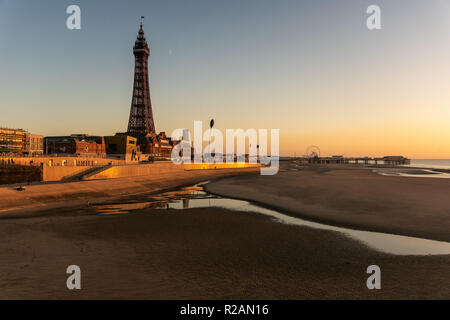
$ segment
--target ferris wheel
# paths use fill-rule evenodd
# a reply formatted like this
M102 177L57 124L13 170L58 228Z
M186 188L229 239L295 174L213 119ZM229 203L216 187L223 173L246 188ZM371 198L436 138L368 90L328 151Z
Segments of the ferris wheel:
M305 157L309 159L310 158L316 158L320 157L320 148L318 146L312 145L306 149L306 153Z

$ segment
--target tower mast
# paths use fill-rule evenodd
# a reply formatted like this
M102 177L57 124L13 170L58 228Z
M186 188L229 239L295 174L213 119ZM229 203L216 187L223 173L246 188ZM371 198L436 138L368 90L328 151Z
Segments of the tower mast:
M149 78L149 70L148 61L150 54L150 48L148 47L143 28L143 16L141 16L141 20L139 32L133 48L133 52L135 57L135 66L133 92L127 134L138 138L143 137L150 133L155 133L155 129L150 95Z

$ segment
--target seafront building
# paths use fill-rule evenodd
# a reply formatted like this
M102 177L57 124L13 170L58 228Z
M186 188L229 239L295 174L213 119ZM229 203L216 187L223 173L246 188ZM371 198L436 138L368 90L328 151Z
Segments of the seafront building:
M0 128L0 152L5 154L9 153L16 154L25 154L27 149L26 145L27 139L27 132L22 129L18 129Z
M84 156L105 156L106 154L105 142L103 137L99 136L91 136L87 134L73 134L69 136L60 136L46 137L44 138L45 152L47 154L71 155Z
M144 153L148 154L152 157L155 158L167 159L171 159L172 148L180 142L172 140L170 137L167 137L165 132L162 132L158 134L152 133L147 135L145 139L144 149Z
M108 158L112 158L129 161L139 161L145 159L142 156L140 148L137 144L137 138L124 134L117 134L114 136L106 136L104 137L106 148L106 153Z
M27 137L27 154L33 156L38 156L43 155L44 151L44 138L42 135L28 134Z
M0 154L8 154L35 155L42 155L44 151L43 146L43 136L39 135L32 134L22 129L0 128Z

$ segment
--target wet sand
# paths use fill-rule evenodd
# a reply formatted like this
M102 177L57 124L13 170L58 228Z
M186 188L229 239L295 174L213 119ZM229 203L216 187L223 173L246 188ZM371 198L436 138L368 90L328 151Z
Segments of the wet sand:
M99 215L94 206L73 202L71 206L55 207L47 204L23 214L0 214L0 284L0 299L282 299L450 299L450 256L397 256L377 252L336 232L278 223L261 214L230 211L219 208L204 208L180 210L135 210L131 213L112 215ZM335 216L336 221L364 221L360 216L362 210L370 220L379 221L378 227L385 229L382 220L393 214L380 209L402 208L402 204L394 205L390 197L386 204L378 198L351 197L342 190L333 189L342 181L347 184L351 180L360 187L350 187L350 192L363 192L362 185L373 190L373 185L382 184L377 178L390 179L388 184L403 185L398 179L417 179L420 188L433 188L430 179L374 176L368 171L354 170L352 176L341 170L321 169L309 172L285 171L274 177L262 177L258 175L226 178L212 183L210 187L217 192L239 193L237 197L260 196L258 202L270 201L295 205L301 196L312 207L322 203L317 209L340 208L340 215ZM74 264L82 268L81 291L69 291L66 287L66 267ZM438 213L438 206L422 214L405 210L407 217L389 217L391 227L402 228L397 223L411 219L410 225L421 224L421 216L430 217ZM368 290L366 268L373 264L381 266L381 290ZM326 195L336 194L351 202L345 206L338 201L322 202ZM433 224L429 224L431 239L445 233ZM344 208L351 219L343 216ZM369 214L376 203L378 209ZM382 200L384 190L378 190ZM315 178L308 182L307 175ZM423 225L418 230L427 231ZM135 198L142 200L142 195ZM408 233L415 233L406 228Z
M133 213L114 215L94 215L86 207L79 210L49 211L36 217L18 218L4 218L0 220L0 232L3 236L0 245L0 299L260 299L437 299L450 299L450 256L393 256L374 251L337 233L277 223L260 214L234 212L216 208L177 210L139 210ZM73 264L80 265L82 273L81 291L66 290L66 267ZM382 272L382 290L368 290L366 286L366 267L372 264L380 265Z
M276 176L233 177L214 182L206 186L209 192L229 197L253 201L295 216L332 225L417 237L450 242L450 179L442 179L411 177L385 176L373 173L371 169L362 169L350 166L299 167L288 163Z

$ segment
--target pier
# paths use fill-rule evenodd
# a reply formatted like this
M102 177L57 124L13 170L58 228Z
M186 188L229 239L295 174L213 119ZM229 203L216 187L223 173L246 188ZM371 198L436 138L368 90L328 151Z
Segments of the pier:
M392 166L399 165L409 165L411 160L402 156L387 156L380 158L376 158L365 156L367 157L355 157L333 156L330 157L313 157L305 159L308 163L313 164L363 164L368 165L372 164L375 165L379 165L379 164Z

